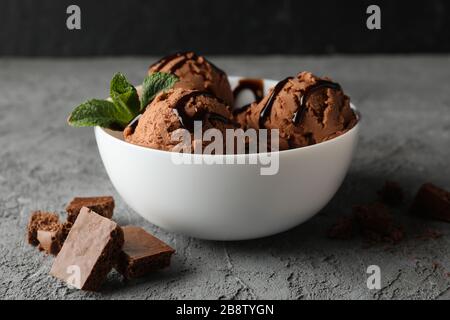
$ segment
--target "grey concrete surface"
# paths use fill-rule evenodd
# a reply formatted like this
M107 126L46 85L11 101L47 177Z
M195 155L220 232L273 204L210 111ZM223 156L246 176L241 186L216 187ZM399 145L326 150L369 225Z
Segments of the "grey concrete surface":
M51 59L35 60L0 59L0 298L9 299L323 299L450 299L450 224L420 220L406 215L406 205L394 210L397 220L405 225L408 237L404 242L389 248L383 245L368 247L359 238L349 241L333 241L326 238L326 229L341 215L350 212L352 204L370 202L376 198L375 193L385 179L397 180L405 187L407 204L421 183L429 180L450 190L450 56L301 57L250 57L212 57L213 61L231 74L273 78L278 79L302 70L310 70L320 75L328 75L340 82L362 113L363 121L359 146L346 180L332 201L313 219L287 232L268 238L242 242L218 242L204 241L165 231L144 221L119 198L108 179L98 154L92 129L75 129L66 125L65 120L73 107L88 98L106 96L109 79L115 71L122 71L137 83L143 79L147 67L155 58L143 58L55 60ZM118 274L112 272L101 293L88 293L69 289L49 275L52 258L40 253L25 242L25 230L30 211L34 209L53 210L63 213L64 205L72 196L110 194L116 196L117 208L115 216L119 223L141 225L175 247L177 251L171 268L133 282L123 282ZM366 268L373 264L380 266L382 274L382 290L368 290ZM427 227L440 230L444 237L434 240L420 240L415 236Z

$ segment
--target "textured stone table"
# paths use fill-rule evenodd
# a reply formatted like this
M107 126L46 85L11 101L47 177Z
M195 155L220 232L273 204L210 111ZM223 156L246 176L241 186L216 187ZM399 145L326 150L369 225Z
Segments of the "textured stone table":
M397 180L405 187L408 202L421 183L429 180L450 189L450 56L382 57L280 57L265 58L247 57L225 58L219 57L211 59L231 74L279 79L300 70L310 70L320 75L329 75L341 83L361 111L363 118L360 143L353 164L343 185L332 201L312 220L289 231L269 238L251 241L226 243L197 240L164 231L144 221L118 197L108 179L98 154L92 129L72 129L64 122L73 107L87 98L106 96L108 82L115 71L122 71L134 82L140 82L153 58L45 60L0 59L0 298L56 299L186 299L190 298L235 299L271 298L278 299L327 299L450 298L450 224L435 222L426 222L408 217L404 207L394 211L398 220L404 223L409 235L408 239L388 250L383 245L366 248L360 238L350 241L333 241L326 238L326 230L338 216L350 212L352 204L369 202L375 199L375 192L386 178ZM141 280L125 283L113 272L102 293L88 293L71 290L48 275L52 259L38 252L23 239L30 210L38 209L63 211L66 202L74 195L91 195L112 194L116 196L117 208L115 216L119 223L141 225L169 243L177 249L172 267ZM379 265L382 273L382 290L368 290L366 286L366 267L373 264ZM425 226L440 230L444 235L440 239L424 241L414 238Z

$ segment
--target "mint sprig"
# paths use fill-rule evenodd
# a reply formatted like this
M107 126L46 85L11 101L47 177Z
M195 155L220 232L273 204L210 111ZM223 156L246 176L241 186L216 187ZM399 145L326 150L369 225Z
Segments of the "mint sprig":
M120 130L126 127L127 124L132 120L132 116L127 112L119 108L113 103L106 100L92 99L78 106L71 114L68 121L70 125L75 127L98 126L115 130Z
M133 115L139 113L140 109L140 103L138 94L135 87L129 83L125 76L120 73L116 73L111 81L110 88L110 96L114 103L115 104L120 104L124 109L128 109Z
M148 105L160 91L166 90L171 88L178 81L178 77L172 74L157 72L155 72L146 77L143 82L142 87L142 93L140 101L141 106L141 110L144 110Z
M144 111L146 107L160 91L169 89L179 80L176 76L165 73L153 73L145 78L142 86L143 88L141 99L139 99L136 89L126 78L122 73L116 73L110 83L110 94L111 100L92 99L85 102L75 108L68 118L68 122L71 126L78 127L100 126L114 130L122 130L137 116Z

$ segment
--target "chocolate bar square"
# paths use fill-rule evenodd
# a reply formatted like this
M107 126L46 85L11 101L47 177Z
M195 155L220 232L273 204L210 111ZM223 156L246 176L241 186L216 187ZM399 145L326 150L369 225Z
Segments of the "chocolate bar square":
M124 245L116 266L116 269L126 278L135 278L143 276L153 271L169 266L171 257L175 250L160 240L150 234L140 227L130 226L126 226L122 228L124 233Z
M66 210L68 215L67 220L70 222L74 223L82 207L86 207L92 210L98 214L109 219L111 219L113 215L114 206L115 206L113 197L109 196L101 196L99 197L76 197L67 205Z
M84 207L80 211L78 217L73 225L61 250L55 260L50 273L56 277L79 289L93 291L97 291L112 268L116 263L124 241L122 229L113 221L98 214L88 208Z
M412 214L424 217L450 222L450 192L449 192L430 183L426 183L421 186L415 197L412 205L410 211Z

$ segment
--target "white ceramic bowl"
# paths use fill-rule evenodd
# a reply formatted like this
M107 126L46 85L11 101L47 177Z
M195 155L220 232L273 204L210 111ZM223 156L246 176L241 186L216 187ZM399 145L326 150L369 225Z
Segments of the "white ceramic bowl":
M272 235L289 229L307 220L317 213L328 203L340 186L350 165L357 141L359 126L359 122L354 128L337 138L311 146L279 152L279 172L274 175L260 175L260 165L241 164L227 165L216 164L190 165L173 163L170 152L141 147L123 141L121 133L95 127L95 135L102 160L113 185L126 203L148 221L167 230L199 238L215 240L244 240ZM244 157L247 164L249 155L192 155L192 157L235 157ZM265 92L277 82L265 79ZM232 87L236 85L239 78L230 76Z

